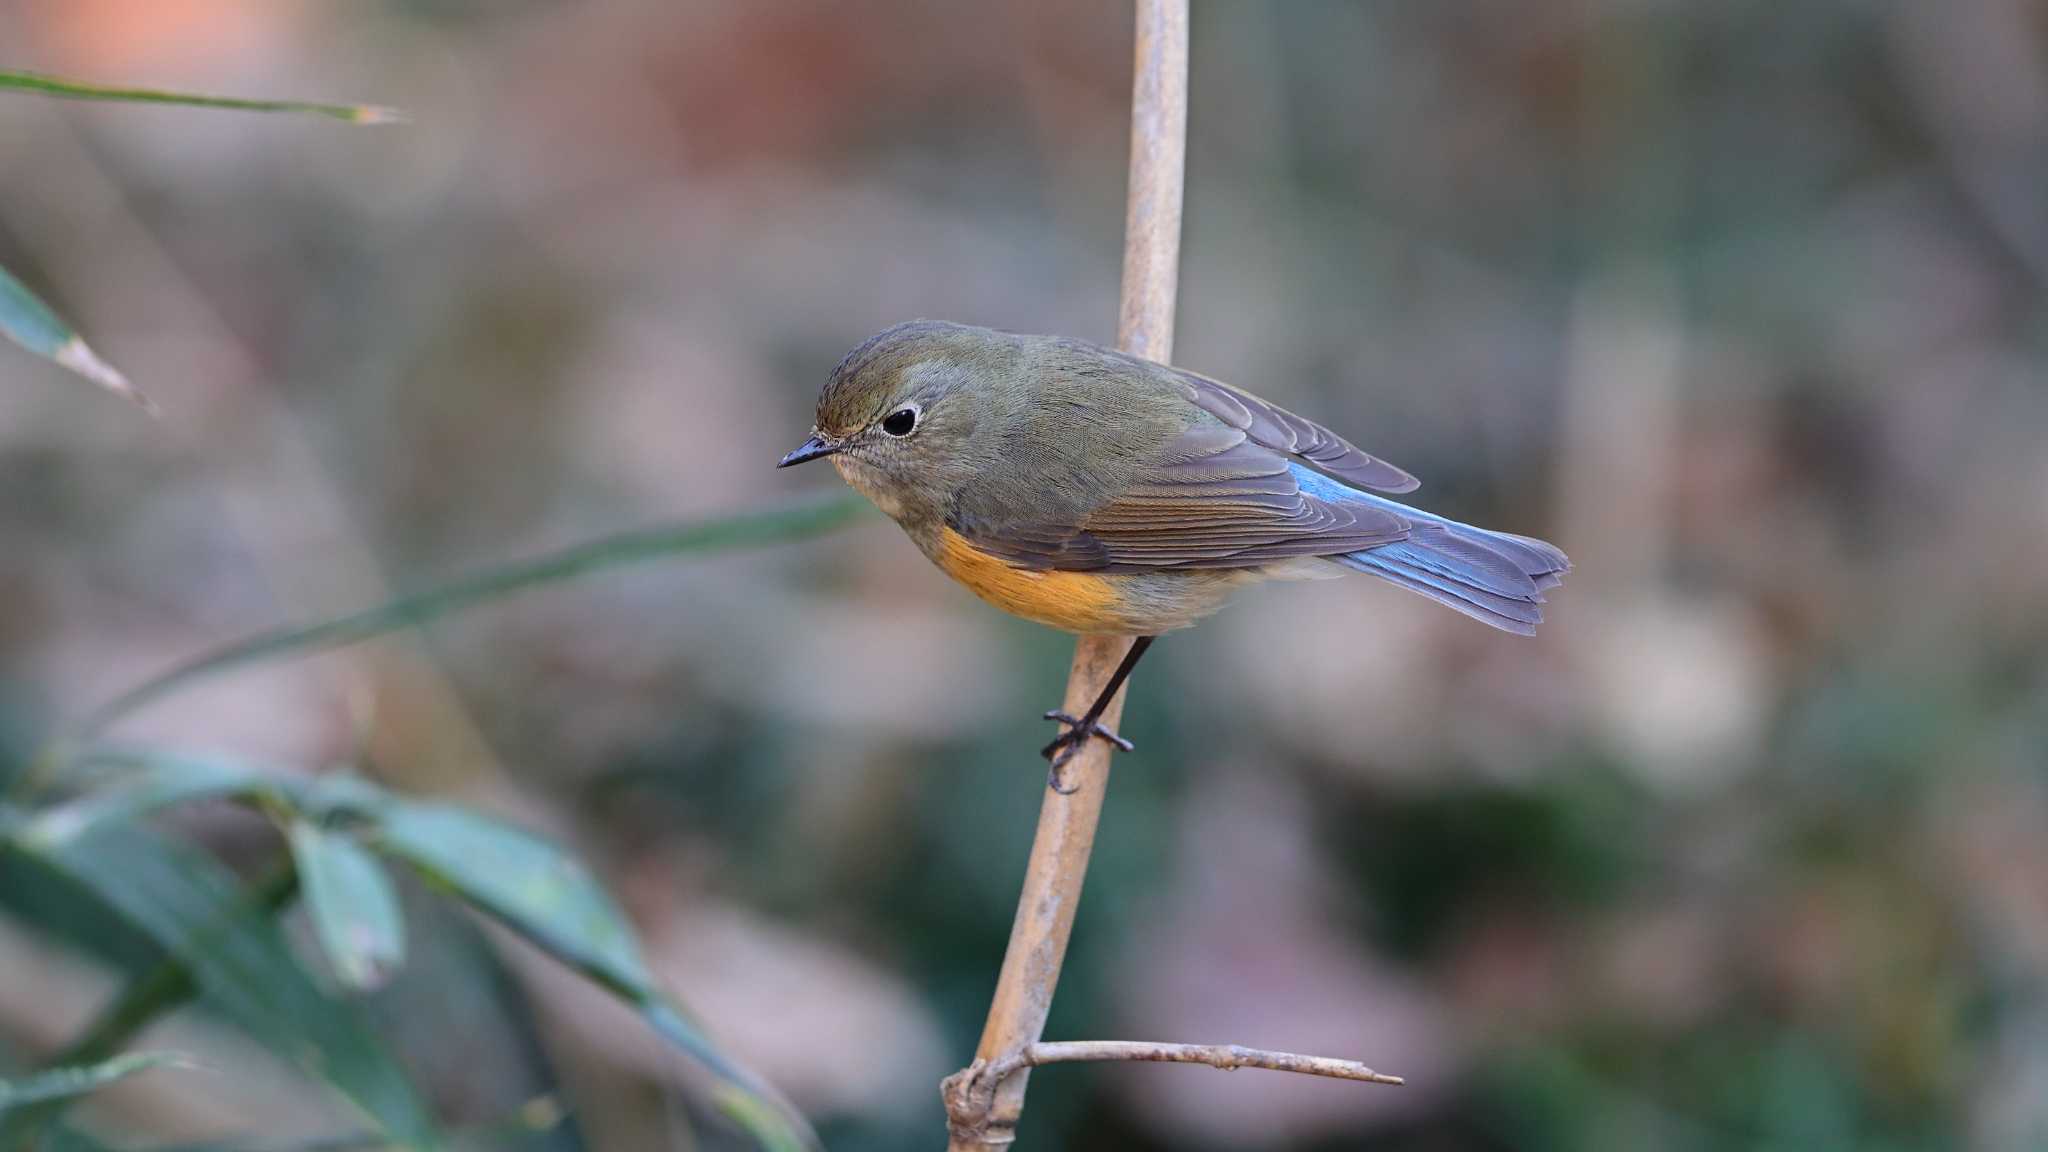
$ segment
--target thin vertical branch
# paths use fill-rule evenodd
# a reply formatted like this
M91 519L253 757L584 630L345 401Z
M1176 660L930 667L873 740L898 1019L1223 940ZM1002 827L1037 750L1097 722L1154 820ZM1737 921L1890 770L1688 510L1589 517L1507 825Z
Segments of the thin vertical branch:
M1138 0L1132 122L1132 139L1118 335L1119 347L1133 355L1164 363L1172 359L1182 222L1188 95L1188 0Z
M947 1081L951 1152L995 1152L1011 1143L1024 1105L1029 1067L1016 1062L1042 1035L1071 933L1107 785L1111 755L1108 743L1089 739L1063 770L1071 794L1047 789L1006 956L974 1065ZM1171 360L1183 199L1187 93L1188 0L1137 0L1132 139L1118 341L1125 352L1162 362ZM1068 714L1081 715L1106 683L1131 643L1128 637L1089 636L1079 640L1064 699ZM1121 719L1121 692L1101 718L1112 730ZM976 1080L985 1073L999 1076L991 1092Z

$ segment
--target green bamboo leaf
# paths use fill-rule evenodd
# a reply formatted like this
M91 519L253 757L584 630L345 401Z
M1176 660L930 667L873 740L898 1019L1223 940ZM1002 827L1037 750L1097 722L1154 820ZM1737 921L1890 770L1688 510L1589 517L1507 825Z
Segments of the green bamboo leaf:
M350 1008L323 995L298 964L276 923L245 900L233 876L202 853L138 826L100 824L52 846L16 843L85 886L103 903L150 937L188 973L207 1003L255 1039L354 1105L378 1133L393 1144L416 1151L442 1148L422 1100L382 1046Z
M305 902L319 940L341 983L351 991L366 992L382 985L405 959L405 926L398 899L380 861L347 834L329 831L297 818L288 825L287 834Z
M4 268L0 268L0 334L28 350L49 359L116 394L127 398L154 412L154 403L118 371L104 361L44 302Z
M767 1152L816 1152L821 1146L815 1134L791 1121L794 1113L786 1103L738 1088L730 1088L717 1093L716 1104L725 1115L756 1139Z
M104 750L95 753L84 763L112 766L129 770L113 782L22 820L13 838L32 851L50 852L101 826L131 822L160 809L196 800L227 796L279 795L285 786L283 779L229 760L194 758L160 753Z
M592 979L637 1002L654 997L654 981L642 961L634 931L604 888L575 858L537 836L464 809L445 804L400 802L389 805L367 835L371 845L416 869L430 881L457 894ZM683 1045L715 1067L724 1067L723 1058L694 1030L683 1024L675 1034Z
M359 827L366 843L491 916L635 1007L657 1034L699 1060L722 1081L713 1096L723 1111L772 1152L799 1152L817 1147L816 1138L773 1089L723 1055L660 989L647 969L629 922L595 878L570 855L532 834L453 806L406 801L359 777L335 772L311 778L269 773L225 760L187 758L148 751L97 750L81 762L87 766L108 765L133 769L121 782L32 818L15 817L12 838L20 850L67 857L92 851L98 839L131 828L127 822L169 805L205 797L230 797L253 801L276 814L290 814L295 857L314 823ZM317 926L322 921L315 872L300 858L299 867ZM0 805L0 838L8 837L8 809ZM345 842L338 833L328 833L323 847ZM119 865L108 865L108 878L118 875ZM399 923L395 904L388 922Z
M92 1065L51 1069L22 1080L0 1080L0 1114L21 1106L70 1100L90 1094L116 1082L145 1071L162 1067L189 1066L182 1054L166 1052L140 1052L120 1056Z
M572 856L535 835L455 806L394 801L382 810L367 838L372 845L417 869L429 882L445 887L598 984L631 1003L659 1034L703 1063L726 1083L719 1099L726 1112L775 1152L816 1148L816 1138L769 1088L729 1059L663 993L644 964L635 932L602 886Z
M311 115L363 125L405 122L406 116L398 110L378 105L327 103L292 100L243 99L146 88L103 85L29 72L0 71L0 89L87 101L162 104L190 107Z
M867 504L852 492L839 493L695 523L628 532L605 537L528 560L504 565L363 611L312 624L266 631L184 662L120 695L79 722L70 735L73 742L86 741L124 716L195 681L256 662L303 655L348 645L404 628L418 626L455 611L541 585L560 582L600 570L687 554L712 553L763 546L821 535L850 522Z

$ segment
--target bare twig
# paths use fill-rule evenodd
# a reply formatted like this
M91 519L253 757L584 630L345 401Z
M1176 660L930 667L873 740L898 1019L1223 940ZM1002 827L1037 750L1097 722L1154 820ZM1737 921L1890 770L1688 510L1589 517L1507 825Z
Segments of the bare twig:
M1132 354L1163 362L1171 359L1182 211L1186 121L1188 0L1137 0L1133 124L1118 345ZM1029 1050L1040 1038L1050 1008L1081 893L1108 778L1110 753L1107 743L1089 739L1062 771L1071 794L1047 789L1008 948L977 1054L977 1066L998 1062ZM949 1110L952 1152L988 1152L1010 1144L1024 1104L1026 1064L990 1079L980 1115L962 1118ZM1065 711L1078 716L1087 709L1130 647L1130 638L1090 636L1079 640L1064 700ZM1121 692L1100 717L1113 730L1123 711ZM947 1081L949 1102L958 1083L976 1080L971 1067Z
M1354 1061L1248 1048L1237 1045L1203 1045L1117 1041L1078 1041L1035 1044L1018 1053L993 1062L979 1061L945 1083L945 1101L957 1141L959 1132L988 1124L998 1086L1019 1070L1057 1063L1096 1062L1157 1062L1199 1064L1226 1071L1252 1068L1398 1086L1406 1082L1400 1077L1381 1073Z
M1123 1061L1203 1064L1223 1071L1253 1068L1356 1081L1398 1085L1405 1083L1402 1077L1381 1073L1354 1061L1249 1048L1237 1045L1202 1045L1119 1041L1040 1042L1010 1060L1018 1067L1035 1067L1057 1063Z

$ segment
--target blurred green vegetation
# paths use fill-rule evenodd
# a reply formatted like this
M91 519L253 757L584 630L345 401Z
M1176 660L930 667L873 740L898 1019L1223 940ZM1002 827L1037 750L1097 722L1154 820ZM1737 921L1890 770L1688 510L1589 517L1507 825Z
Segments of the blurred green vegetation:
M811 536L843 523L854 504L844 496L699 524L617 534L305 627L284 627L188 660L120 696L36 754L28 768L0 771L0 875L11 878L0 906L55 936L81 941L121 932L144 938L156 956L48 1067L15 1081L0 1079L0 1146L33 1150L94 1142L61 1120L70 1103L143 1071L177 1062L171 1054L119 1051L169 1011L197 998L357 1108L371 1131L336 1138L344 1145L372 1144L431 1152L446 1145L415 1086L345 1001L311 980L276 920L301 898L332 977L348 997L373 992L404 962L405 928L396 888L372 849L413 867L425 880L488 915L633 1007L655 1033L695 1057L718 1081L709 1095L761 1147L788 1152L815 1146L816 1137L775 1091L718 1049L654 980L630 926L601 885L556 846L471 810L398 798L345 771L310 779L143 749L104 751L93 738L121 717L190 683L246 664L296 657L426 622L458 608L620 564ZM164 807L225 796L254 804L280 826L286 857L247 887L205 855L135 823ZM389 109L210 97L152 89L109 88L25 73L0 73L0 90L87 100L321 115L365 124L397 119ZM147 404L38 298L0 268L0 331L26 348ZM563 1118L551 1102L537 1120L514 1124L514 1136L553 1130Z

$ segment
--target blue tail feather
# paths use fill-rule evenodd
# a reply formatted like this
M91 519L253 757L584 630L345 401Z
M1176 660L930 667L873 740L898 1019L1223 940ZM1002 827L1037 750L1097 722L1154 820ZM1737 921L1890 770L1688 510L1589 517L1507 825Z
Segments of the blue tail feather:
M1376 575L1495 627L1524 635L1533 635L1541 617L1541 594L1520 598L1490 592L1472 582L1434 571L1427 554L1404 542L1331 558L1352 569Z
M1542 619L1543 591L1558 584L1571 565L1563 552L1541 540L1472 527L1343 485L1300 466L1294 466L1301 488L1320 499L1365 502L1395 512L1412 523L1412 531L1405 540L1329 558L1353 570L1371 573L1500 629L1529 636Z

